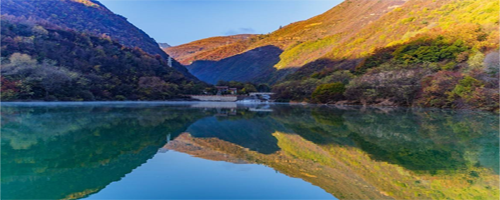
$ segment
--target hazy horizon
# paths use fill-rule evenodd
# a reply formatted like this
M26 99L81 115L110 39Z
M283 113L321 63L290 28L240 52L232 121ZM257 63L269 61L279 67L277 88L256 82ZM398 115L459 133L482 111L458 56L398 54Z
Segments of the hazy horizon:
M344 0L261 0L257 1L241 0L144 0L101 0L99 1L112 11L127 18L127 20L145 32L159 43L166 43L175 46L210 37L240 34L266 34L277 30L280 26L284 26L297 21L305 20L325 12ZM259 12L259 16L254 14Z

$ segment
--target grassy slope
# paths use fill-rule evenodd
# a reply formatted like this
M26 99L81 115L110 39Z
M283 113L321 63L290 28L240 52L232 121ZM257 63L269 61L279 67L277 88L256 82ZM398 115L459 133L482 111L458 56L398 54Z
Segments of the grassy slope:
M277 69L281 69L301 67L309 61L312 61L320 57L330 50L334 44L341 42L351 37L361 29L369 25L394 9L405 3L405 1L391 1L385 0L381 1L361 0L350 0L344 2L328 11L322 14L307 20L294 23L272 33L266 38L255 43L253 46L258 46L268 44L276 44L285 50L281 57L282 61L275 66Z

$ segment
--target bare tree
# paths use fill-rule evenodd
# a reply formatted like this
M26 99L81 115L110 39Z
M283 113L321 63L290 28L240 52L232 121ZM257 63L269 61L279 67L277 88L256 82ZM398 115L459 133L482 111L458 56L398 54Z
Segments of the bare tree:
M484 65L486 68L486 72L490 74L498 74L500 69L500 56L499 52L495 51L496 52L492 52L487 55L484 60Z

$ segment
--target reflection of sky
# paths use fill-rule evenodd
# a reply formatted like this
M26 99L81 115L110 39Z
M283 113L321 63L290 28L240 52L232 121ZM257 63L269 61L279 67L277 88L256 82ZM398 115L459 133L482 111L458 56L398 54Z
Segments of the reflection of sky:
M320 14L332 8L343 0L225 0L100 0L104 5L114 12L127 18L132 23L147 33L159 42L165 42L171 45L178 45L200 39L216 36L239 34L245 33L258 34L263 34L275 31L281 26L287 25L293 22L307 19Z
M331 195L320 188L302 180L297 178L292 178L277 172L273 169L262 165L250 164L235 164L226 162L205 160L201 158L196 158L180 152L171 151L161 154L157 154L150 160L123 178L118 182L114 182L96 194L90 196L88 199L174 199L178 198L189 199L274 199L278 198L283 199L336 199Z

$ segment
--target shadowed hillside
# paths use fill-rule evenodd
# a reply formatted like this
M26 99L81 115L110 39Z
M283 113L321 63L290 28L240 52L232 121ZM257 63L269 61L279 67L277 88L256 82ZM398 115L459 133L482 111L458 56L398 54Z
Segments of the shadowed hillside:
M201 80L210 83L215 84L220 80L229 81L233 80L243 82L265 83L270 82L273 74L277 70L273 67L279 60L279 56L282 52L282 50L274 46L263 46L265 47L260 47L247 52L217 61L204 61L206 60L197 61L187 66L190 72Z

